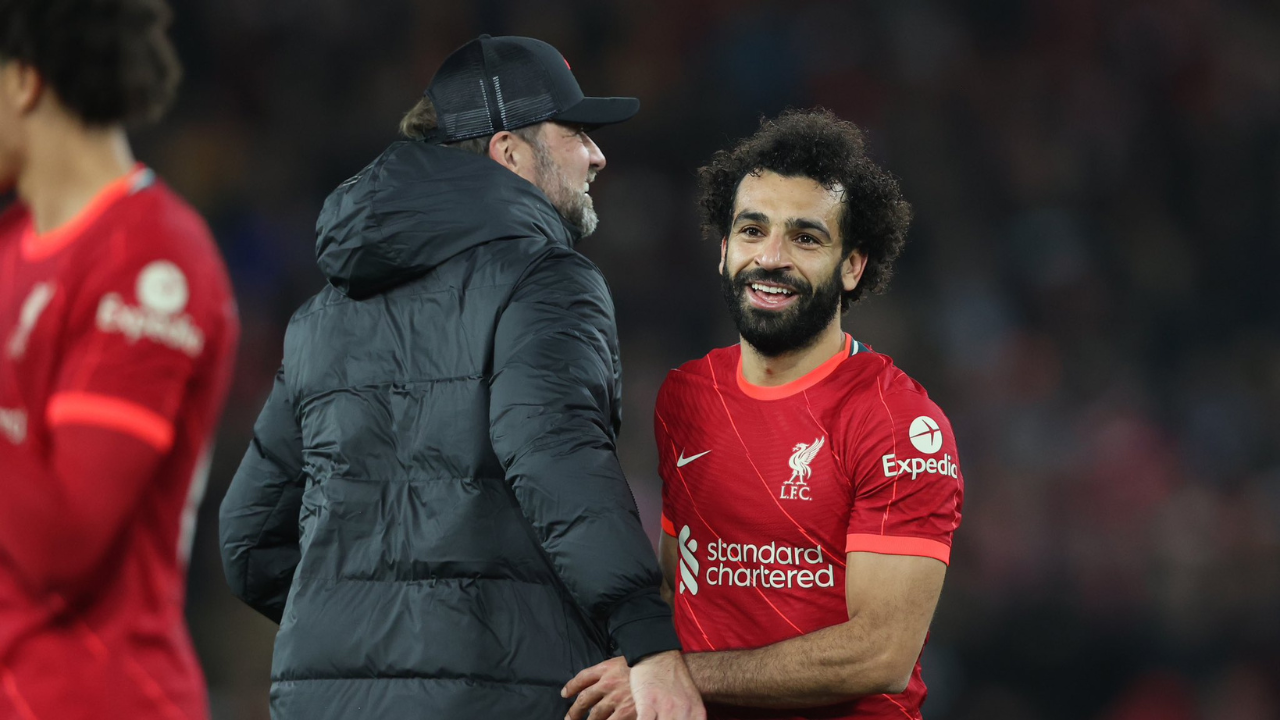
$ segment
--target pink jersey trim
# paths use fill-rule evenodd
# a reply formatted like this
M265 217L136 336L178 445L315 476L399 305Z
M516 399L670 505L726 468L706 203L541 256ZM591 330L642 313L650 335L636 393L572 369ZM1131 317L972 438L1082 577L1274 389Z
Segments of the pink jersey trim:
M937 540L924 538L878 535L863 533L847 534L846 552L870 552L879 554L904 555L934 558L949 566L951 547Z
M677 535L674 525L670 519L669 520L664 512L661 516L661 528L664 533L673 537Z
M43 260L55 254L80 237L86 229L99 219L103 213L117 201L129 194L133 188L139 174L145 171L145 167L139 163L127 174L109 183L74 217L66 223L42 235L35 233L34 224L29 224L23 233L21 241L21 255L26 262L35 262Z
M161 453L165 452L172 446L175 432L172 423L154 411L133 402L98 394L74 392L64 392L53 395L47 407L46 416L50 426L70 424L88 425L129 434L152 446Z
M743 373L741 355L739 358L736 375L739 389L749 397L759 400L777 400L789 397L809 389L831 375L842 362L850 356L852 337L846 333L842 350L816 368L800 378L782 385L769 387L754 385L748 382Z

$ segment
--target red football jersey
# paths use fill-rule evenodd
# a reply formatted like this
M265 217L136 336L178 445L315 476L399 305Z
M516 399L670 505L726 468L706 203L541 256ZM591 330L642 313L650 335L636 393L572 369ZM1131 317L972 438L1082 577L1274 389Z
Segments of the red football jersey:
M209 715L203 679L184 621L186 561L215 425L228 387L239 324L226 270L204 221L142 166L105 188L75 219L49 233L37 235L27 208L17 202L0 217L0 504L0 719L152 718L199 720Z
M931 557L949 563L951 537L960 520L963 484L950 423L921 387L884 357L846 336L845 349L806 376L786 385L766 388L748 384L742 374L740 346L718 349L669 373L660 392L654 415L663 480L663 530L678 541L679 555L674 621L686 652L720 651L761 647L848 621L845 587L846 553L856 551ZM803 710L767 710L709 706L709 715L716 718L919 718L925 691L918 660L907 690L899 695L876 695L835 706Z

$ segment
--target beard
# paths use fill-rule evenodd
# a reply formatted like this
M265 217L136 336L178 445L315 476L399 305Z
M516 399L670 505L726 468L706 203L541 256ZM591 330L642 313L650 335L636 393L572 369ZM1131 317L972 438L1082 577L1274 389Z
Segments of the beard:
M559 214L580 231L583 238L592 235L598 226L598 219L591 196L582 190L580 185L571 181L540 142L532 142L535 161L536 185L543 191ZM591 172L586 181L591 182L594 178L595 173Z
M778 270L756 269L729 276L727 266L721 273L722 294L741 337L763 356L773 358L812 346L837 315L841 293L841 267L838 263L833 274L816 288L806 281ZM745 295L752 282L771 282L784 285L793 290L798 297L798 301L790 307L775 311L763 310L752 306Z

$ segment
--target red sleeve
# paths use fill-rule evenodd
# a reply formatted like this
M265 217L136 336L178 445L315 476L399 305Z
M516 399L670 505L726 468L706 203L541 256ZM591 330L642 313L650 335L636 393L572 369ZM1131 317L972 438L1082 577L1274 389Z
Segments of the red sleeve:
M931 557L949 564L952 535L960 521L964 487L950 422L927 396L912 389L874 395L871 410L857 433L854 473L854 502L848 526L846 551Z
M175 441L175 424L194 377L205 366L206 346L219 341L233 319L231 300L215 274L162 249L148 250L136 239L119 232L78 289L62 346L54 387L43 413L50 433L47 454L38 457L29 446L9 446L0 462L8 471L0 475L0 545L33 589L73 596L90 591L107 552L126 525L142 494Z
M655 405L654 420L654 433L659 459L659 473L663 480L661 526L663 532L672 536L676 535L673 517L677 516L672 496L675 487L671 475L675 460L673 446L664 416L669 405L666 400L669 390L665 380Z

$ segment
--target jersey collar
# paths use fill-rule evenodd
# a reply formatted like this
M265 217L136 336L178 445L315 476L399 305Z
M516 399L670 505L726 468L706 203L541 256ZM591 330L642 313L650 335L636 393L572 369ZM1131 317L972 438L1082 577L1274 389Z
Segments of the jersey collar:
M736 376L739 389L749 397L759 400L778 400L800 393L814 386L831 375L844 360L860 351L862 346L845 332L844 344L841 350L816 368L800 378L779 386L760 386L749 383L743 373L741 354L739 358Z
M139 162L132 171L108 184L71 220L45 234L37 234L33 223L29 223L23 232L21 242L22 258L29 262L41 261L55 254L77 239L102 216L104 212L122 198L144 188L152 182L155 174Z

